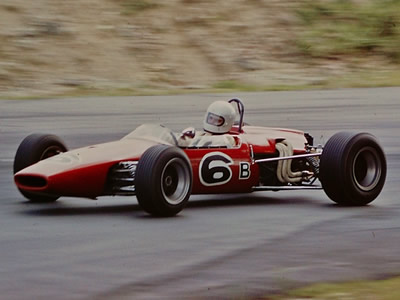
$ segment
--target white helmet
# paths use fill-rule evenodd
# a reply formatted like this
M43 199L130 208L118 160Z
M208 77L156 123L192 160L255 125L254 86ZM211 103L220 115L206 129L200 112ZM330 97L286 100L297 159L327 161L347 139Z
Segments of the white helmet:
M203 129L208 132L216 134L221 134L226 133L230 131L234 123L236 115L236 112L232 105L227 102L223 101L216 101L211 104L208 108L204 120L203 125Z

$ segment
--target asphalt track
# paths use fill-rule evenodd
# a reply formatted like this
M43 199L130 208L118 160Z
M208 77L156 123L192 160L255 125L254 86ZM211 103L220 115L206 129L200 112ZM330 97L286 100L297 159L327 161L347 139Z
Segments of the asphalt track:
M318 91L191 95L155 97L133 97L0 101L0 294L2 299L189 299L222 298L230 299L255 297L317 281L338 281L367 278L379 278L400 274L400 138L400 88ZM72 148L119 139L140 124L150 122L162 123L177 131L191 125L200 127L205 109L212 101L226 99L236 95L244 100L246 109L245 122L256 125L296 128L312 133L318 142L324 143L334 132L345 130L371 132L379 138L387 154L388 175L385 187L380 197L367 207L349 208L334 205L322 191L264 192L242 195L221 195L192 196L188 207L176 217L163 219L149 217L138 207L135 197L106 197L95 201L80 199L62 198L53 204L37 205L26 202L14 186L12 176L13 157L21 139L33 132L57 133Z

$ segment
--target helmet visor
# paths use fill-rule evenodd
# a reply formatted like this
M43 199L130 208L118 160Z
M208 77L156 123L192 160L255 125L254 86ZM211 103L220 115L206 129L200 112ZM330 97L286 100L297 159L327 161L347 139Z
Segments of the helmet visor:
M224 124L225 120L223 117L210 112L209 112L207 116L207 118L206 122L211 125L218 126L222 126Z

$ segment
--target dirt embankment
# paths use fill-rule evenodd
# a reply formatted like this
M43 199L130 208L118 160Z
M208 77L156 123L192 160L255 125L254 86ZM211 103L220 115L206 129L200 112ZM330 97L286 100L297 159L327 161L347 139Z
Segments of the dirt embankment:
M0 3L0 96L28 96L61 94L77 90L83 93L94 91L138 92L150 90L205 89L220 87L266 87L319 85L330 77L349 72L349 65L345 60L329 57L325 59L306 59L298 44L298 35L301 28L297 11L301 1L287 0L229 0L223 1L201 0L87 0L73 1L51 0L5 0Z

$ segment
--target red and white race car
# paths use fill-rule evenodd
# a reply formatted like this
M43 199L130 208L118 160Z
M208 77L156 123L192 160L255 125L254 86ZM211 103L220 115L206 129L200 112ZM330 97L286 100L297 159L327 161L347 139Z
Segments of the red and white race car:
M178 134L161 125L147 124L141 126L120 140L69 151L57 136L45 134L31 134L22 141L16 153L14 164L15 183L22 194L32 202L51 202L62 196L83 197L95 199L99 196L112 195L135 195L141 207L147 212L156 216L173 216L180 212L186 205L191 194L246 193L256 191L268 191L310 189L324 189L329 198L342 205L366 205L375 199L382 190L386 176L386 161L384 153L375 137L367 133L340 132L331 137L324 147L315 147L311 135L297 130L250 126L243 122L244 107L240 99L232 99L228 102L235 107L238 120L227 133L220 135L200 135L190 128Z

